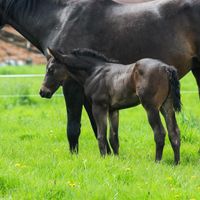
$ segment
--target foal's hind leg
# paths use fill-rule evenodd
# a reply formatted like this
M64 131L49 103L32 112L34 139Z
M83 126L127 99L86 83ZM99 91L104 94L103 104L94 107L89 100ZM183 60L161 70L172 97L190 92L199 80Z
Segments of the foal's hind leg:
M110 131L109 140L112 148L115 155L118 155L119 151L119 145L118 132L119 116L119 111L113 111L115 112L110 111L109 113L110 127Z
M165 130L162 124L159 113L159 112L160 111L155 108L146 108L147 113L149 122L153 130L154 134L154 138L156 145L156 154L155 159L156 161L160 161L162 159L162 155L165 142Z
M163 115L165 119L168 131L169 140L170 140L172 148L173 148L174 154L174 163L177 164L180 162L180 133L176 120L175 114L172 103L172 100L168 97L166 101L163 105L161 109Z

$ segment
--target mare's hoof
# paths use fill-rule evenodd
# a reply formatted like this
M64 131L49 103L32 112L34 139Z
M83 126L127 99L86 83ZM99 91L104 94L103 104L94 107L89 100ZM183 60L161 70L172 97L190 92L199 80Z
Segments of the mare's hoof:
M180 160L178 161L174 161L174 165L176 166L180 164Z

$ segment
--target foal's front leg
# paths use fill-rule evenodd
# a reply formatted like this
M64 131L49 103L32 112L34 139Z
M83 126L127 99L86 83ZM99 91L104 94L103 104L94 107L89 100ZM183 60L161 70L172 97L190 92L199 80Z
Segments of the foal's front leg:
M97 137L97 127L92 111L92 104L88 101L86 97L84 99L84 106L86 110L90 120L90 122L92 126L93 130L95 134L96 139ZM106 137L107 152L107 154L111 154L111 150L107 139Z
M119 111L111 111L109 112L110 128L110 133L109 140L112 148L115 155L118 155L119 151L119 145L118 132L119 116Z
M92 110L93 114L97 127L97 136L100 152L101 155L104 156L106 155L107 151L107 143L106 145L107 140L106 136L107 128L107 115L108 111L107 107L101 106L102 105L93 104L92 106Z

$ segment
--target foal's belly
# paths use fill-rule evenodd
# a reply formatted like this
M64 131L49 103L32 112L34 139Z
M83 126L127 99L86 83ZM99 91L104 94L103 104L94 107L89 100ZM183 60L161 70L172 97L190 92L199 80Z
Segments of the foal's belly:
M118 110L132 107L136 106L140 104L140 101L137 95L135 94L131 95L127 96L129 97L125 96L121 97L114 96L112 99L110 107L110 110Z

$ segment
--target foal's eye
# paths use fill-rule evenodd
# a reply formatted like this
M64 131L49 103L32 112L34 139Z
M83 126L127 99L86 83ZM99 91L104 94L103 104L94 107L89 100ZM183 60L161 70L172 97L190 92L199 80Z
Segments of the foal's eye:
M54 69L53 68L49 68L48 71L49 75L53 75L54 73Z

